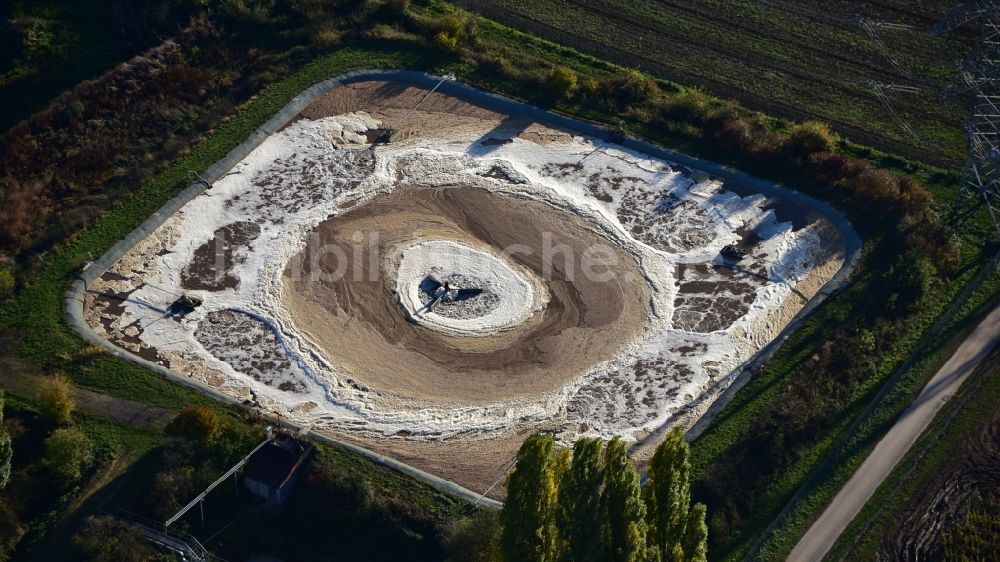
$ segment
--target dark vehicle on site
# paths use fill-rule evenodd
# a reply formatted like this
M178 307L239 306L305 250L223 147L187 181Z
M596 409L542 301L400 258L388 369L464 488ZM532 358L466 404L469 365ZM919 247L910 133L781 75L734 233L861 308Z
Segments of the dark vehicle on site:
M192 312L199 306L202 304L202 300L196 297L186 295L182 295L172 303L171 303L167 310L167 315L183 317Z
M747 252L735 244L730 244L724 247L723 247L720 253L723 257L737 262L742 260L747 256Z
M456 302L468 300L477 296L483 293L483 289L477 288L461 288L454 286L447 281L443 282L438 281L434 276L429 275L420 283L420 288L430 299L428 303L417 312L418 315L424 312L430 312L439 302Z

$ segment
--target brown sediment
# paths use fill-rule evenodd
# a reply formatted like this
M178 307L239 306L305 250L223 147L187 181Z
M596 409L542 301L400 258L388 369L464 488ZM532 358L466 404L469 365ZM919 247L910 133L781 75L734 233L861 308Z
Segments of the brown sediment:
M522 443L530 434L553 429L547 426L525 424L515 432L499 436L476 439L458 438L433 441L415 441L402 438L367 439L351 433L334 431L325 432L337 438L378 452L457 484L477 493L486 493L486 497L502 500L506 496L505 478Z
M637 336L649 315L650 290L631 256L616 248L618 282L586 285L557 278L547 284L550 299L544 310L513 330L495 335L455 339L408 322L396 300L392 264L377 264L375 281L367 276L366 240L361 241L361 282L355 282L351 251L342 283L311 282L306 275L284 279L284 303L294 324L352 384L377 391L389 410L399 401L402 409L418 404L527 403L530 396L554 389L615 353L621 344ZM463 187L432 190L400 189L324 223L316 230L320 240L352 249L354 232L378 232L381 256L393 256L416 240L451 240L486 250L520 242L538 250L544 230L556 234L552 242L570 245L577 257L589 243L614 244L579 218L545 204ZM390 437L364 432L365 427L340 420L326 431L481 492L497 481L527 434L545 430L588 431L589 416L599 419L615 394L628 393L631 408L653 403L654 393L673 397L693 375L688 367L654 356L602 380L609 390L591 396L584 418L557 416L550 422L518 421L503 435L467 433L448 438L417 439L404 430ZM507 115L438 92L428 96L411 116L410 111L428 90L402 82L369 81L344 86L318 98L300 115L314 119L357 111L367 111L386 128L401 129L393 145L451 143L483 153L516 137L540 144L569 142L571 133ZM594 175L569 162L542 169L542 174L580 183L591 198L618 202L618 219L635 238L659 250L680 251L704 245L712 218L689 202L647 189L634 178L611 169ZM742 314L760 283L762 255L748 257L741 272L700 263L678 272L680 311L693 331L724 329ZM834 251L816 257L817 267L806 276L782 307L750 329L755 348L770 340L813 293L841 266L843 242L832 226L815 219L815 213L789 204L770 205L780 221L791 220L796 228L828 228L821 245ZM248 211L274 207L293 212L331 196L322 170L304 170L299 159L279 159L255 187L256 198L236 196L225 204ZM155 257L174 245L180 233L168 225L146 239L119 261L100 285L119 294L135 288L157 271ZM160 360L178 372L245 400L254 396L244 382L208 367L203 358L168 349L159 351ZM106 321L120 312L88 294L88 321L124 348L149 353L135 345L135 329ZM337 155L358 171L343 182L346 191L374 170L378 152L337 147ZM719 389L710 385L700 399L685 406L671 422L689 424L713 401ZM481 175L513 184L526 181L513 169L495 163ZM265 356L256 367L236 369L258 379L280 364ZM678 342L674 352L693 357L705 353L704 343ZM750 255L758 240L750 228L736 231ZM535 276L540 265L517 255L517 265ZM295 390L295 379L272 379L272 387ZM726 184L724 189L743 195L755 193L745 186ZM695 182L711 178L672 164ZM313 401L291 406L293 414L318 407ZM358 201L353 196L337 205L339 209L351 209ZM712 382L723 373L704 362ZM309 273L309 259L303 260L299 274ZM502 497L502 480L490 495ZM632 380L645 391L629 393ZM322 261L318 267L329 269L337 264ZM232 268L223 249L224 270ZM198 330L211 330L204 321ZM296 394L283 394L295 403Z
M678 291L675 301L674 323L677 328L695 332L705 333L726 329L747 312L755 299L757 287L767 282L766 270L752 271L749 263L746 269L706 263L707 264L678 264L676 270Z
M183 288L215 291L238 287L239 279L231 270L240 259L240 251L259 236L261 229L256 223L242 221L229 224L216 230L212 238L204 243L196 249L191 261L181 272L181 280Z
M554 390L599 362L608 359L641 331L649 314L650 290L635 260L623 250L609 247L606 239L579 218L541 202L496 194L477 188L402 189L321 224L315 232L320 245L334 245L344 249L344 264L333 253L317 258L306 253L293 260L286 269L285 300L297 329L317 345L324 356L362 383L386 394L454 404L509 399ZM542 311L512 330L473 338L450 337L409 322L397 300L391 260L403 249L420 240L450 240L498 252L519 243L525 247L509 259L538 278L546 278L543 260L546 232L552 248L565 244L573 258L553 252L550 275L543 281L550 299ZM591 280L582 270L581 257L586 249L598 246L613 255L613 280ZM386 257L373 274L370 256L374 232L379 256ZM318 279L317 273L339 271L344 274L327 282ZM366 234L360 244L355 236L358 232Z
M358 111L364 111L373 114L389 109L410 109L419 105L420 111L430 113L445 113L458 117L482 119L502 119L507 116L482 106L438 92L427 95L429 90L411 83L399 81L382 81L374 80L348 84L321 95L300 112L300 116L315 119Z
M365 111L381 121L384 127L398 129L396 142L413 136L430 137L448 137L458 130L464 131L481 123L490 123L492 127L482 140L486 142L485 146L497 145L516 137L542 145L569 142L573 136L569 131L536 122L528 118L503 114L469 101L439 92L428 94L428 89L407 82L373 80L348 84L321 95L300 112L300 117L315 119L359 111ZM410 110L419 104L419 110L411 114Z
M129 325L121 325L121 318L125 311L124 303L136 289L125 289L120 291L102 285L111 282L129 281L127 278L111 271L104 273L101 278L97 280L97 285L102 288L89 290L86 298L88 303L89 317L92 325L99 324L110 341L123 348L129 350L145 360L169 367L169 362L159 355L158 351L141 340L142 327L137 321Z

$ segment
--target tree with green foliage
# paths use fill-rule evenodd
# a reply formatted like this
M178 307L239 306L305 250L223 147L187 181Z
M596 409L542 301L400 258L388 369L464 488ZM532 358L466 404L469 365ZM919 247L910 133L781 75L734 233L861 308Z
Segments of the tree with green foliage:
M93 458L93 444L87 436L78 430L61 428L55 430L45 441L46 452L43 462L59 483L66 485L78 480Z
M202 405L185 406L166 427L164 432L169 436L191 440L204 446L212 442L218 435L220 431L220 422L219 417L215 410L208 406Z
M707 554L706 506L702 504L691 505L689 448L681 428L673 428L655 452L650 464L649 483L643 488L636 469L628 456L628 446L618 437L605 445L600 439L584 438L575 443L571 457L568 449L556 449L552 436L536 435L526 440L518 454L517 463L508 481L508 496L502 512L501 552L503 560L510 562L533 561L586 562L704 562Z
M554 450L551 475L556 487L553 523L554 522L556 559L564 559L568 546L568 538L565 525L567 520L561 500L563 487L566 481L566 475L569 470L571 462L571 451L567 448L559 447Z
M8 296L12 294L15 286L15 278L10 266L0 265L0 303Z
M8 432L4 429L0 428L0 491L6 488L11 476L11 466L13 454L12 441Z
M615 436L606 446L604 457L604 488L601 498L603 525L603 537L606 554L605 559L611 562L637 562L645 560L647 554L646 541L647 528L646 519L646 507L644 502L638 473L629 458L627 445L619 438Z
M577 441L573 447L572 460L563 478L559 488L559 515L558 524L563 541L566 545L566 559L578 562L602 562L605 558L601 534L602 527L601 496L604 474L601 455L604 442L595 438L584 438Z
M707 560L707 552L708 530L706 519L707 509L704 503L698 503L690 508L687 521L684 536L681 542L681 546L685 562L703 562Z
M23 535L25 530L19 518L17 513L9 503L10 502L0 501L0 562L5 562L10 559L11 552Z
M646 487L646 502L649 509L650 546L659 551L660 557L664 560L669 560L684 534L690 502L689 478L690 468L687 452L688 448L681 428L675 427L668 432L665 440L659 445L650 461L649 472L649 480Z
M38 406L43 418L49 423L56 426L66 425L70 423L75 404L73 399L71 383L61 375L57 375L45 381L39 399Z
M566 98L573 94L577 87L578 77L574 71L564 66L555 66L549 72L544 79L543 83L548 92L558 99Z
M434 36L433 40L435 47L445 52L453 52L457 50L458 46L458 38L444 31L440 31Z
M445 562L501 562L498 546L500 538L500 528L499 514L495 511L488 509L480 509L474 514L455 522L447 533Z
M75 548L82 559L94 562L115 562L123 560L146 562L176 560L174 556L156 550L136 528L110 516L98 516L88 518L84 526L72 539Z
M679 562L705 560L707 549L707 528L705 524L705 506L700 503L691 509L689 445L684 438L684 429L675 426L668 433L665 439L657 448L650 461L649 478L644 492L648 511L647 517L649 528L648 542L654 558L658 560Z
M792 155L798 157L820 152L828 152L834 149L840 139L827 123L816 121L806 121L792 126L784 143L785 150Z
M551 435L537 434L526 439L518 452L516 465L507 482L507 497L501 512L502 531L500 544L503 557L507 562L556 562L558 558L556 516L558 484L554 476L555 461L553 457L555 442Z

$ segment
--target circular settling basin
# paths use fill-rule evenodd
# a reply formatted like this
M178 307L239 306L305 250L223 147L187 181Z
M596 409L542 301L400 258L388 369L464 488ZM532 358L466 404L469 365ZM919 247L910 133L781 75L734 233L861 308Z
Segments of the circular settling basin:
M650 288L636 260L581 218L544 202L458 186L431 189L403 188L323 222L314 230L303 250L290 261L284 272L284 300L295 326L335 368L352 379L383 394L447 404L482 403L554 391L601 362L613 358L622 346L640 334L650 314ZM434 284L448 281L455 289L481 289L475 297L436 304L429 312L419 310L432 299Z

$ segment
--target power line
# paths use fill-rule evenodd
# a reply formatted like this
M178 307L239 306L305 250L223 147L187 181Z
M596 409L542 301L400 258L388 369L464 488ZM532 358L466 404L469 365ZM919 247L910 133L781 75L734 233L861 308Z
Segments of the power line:
M204 500L208 493L233 474L240 468L247 463L253 454L266 445L271 442L273 438L269 431L267 438L253 449L250 453L232 467L218 479L211 484L200 494L164 523L164 528L168 527L195 506Z
M906 119L901 116L885 92L893 91L914 94L920 94L920 89L914 86L871 81L867 84L873 91L876 97L901 129L913 137L917 142L921 143L925 142L913 128Z
M960 198L956 206L963 206L977 200L986 206L999 241L1000 237L1000 220L997 215L1000 204L1000 0L973 0L957 5L934 28L935 35L941 35L978 19L980 30L980 43L958 75L965 89L971 94L972 101L967 125L967 154L962 174Z
M880 37L880 32L884 30L903 31L913 31L913 26L902 24L877 21L863 18L858 20L858 24L869 36L889 64L902 76L911 81L917 81L918 79L913 72L896 60Z
M998 238L1000 240L1000 143L1000 0L968 0L953 7L933 28L932 33L937 37L977 20L980 28L980 42L972 55L959 67L957 85L942 92L942 99L966 93L973 98L967 123L967 151L956 209L976 200L986 206ZM893 69L914 82L920 82L909 70L897 61L880 37L881 30L913 31L909 25L859 19L858 24L876 44ZM915 86L871 81L868 85L889 114L905 132L922 142L916 131L897 111L887 92L919 94L921 90Z

